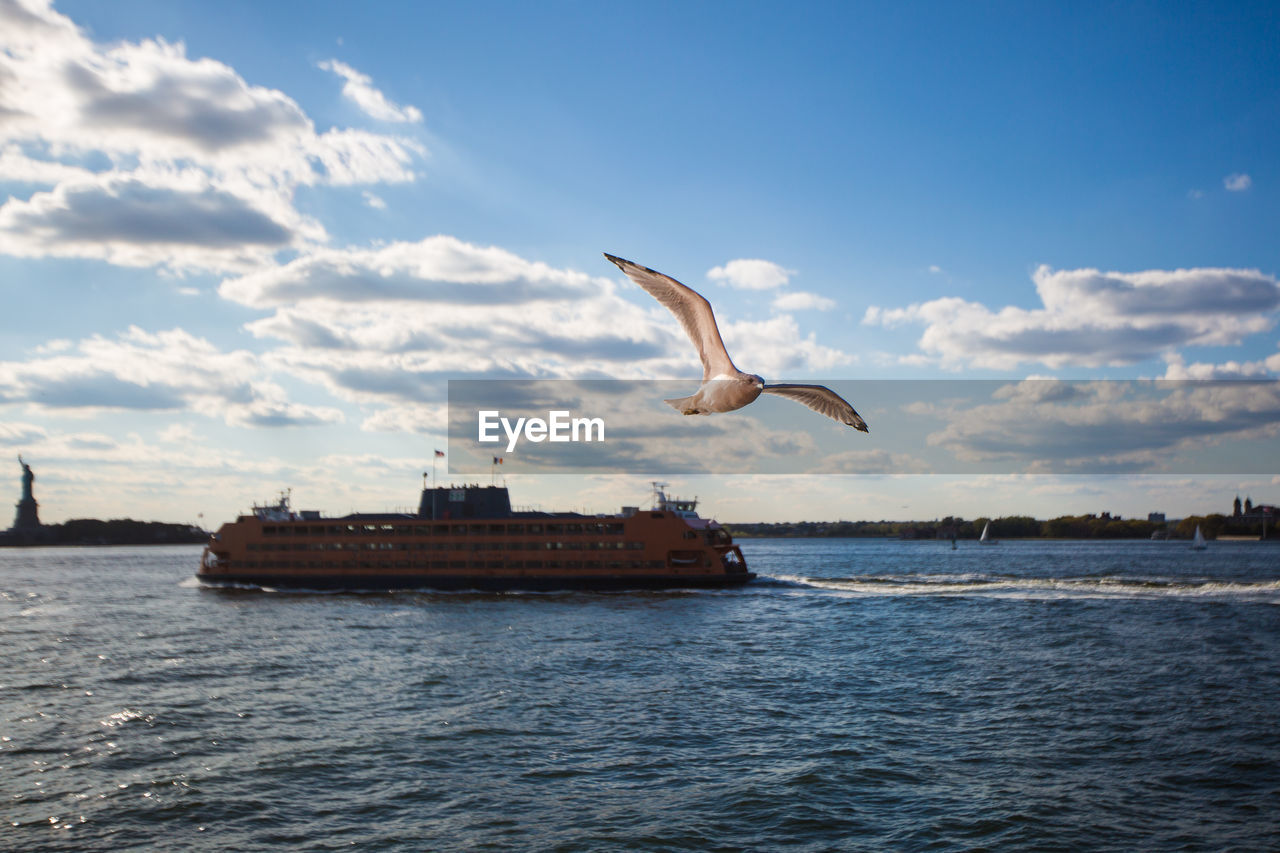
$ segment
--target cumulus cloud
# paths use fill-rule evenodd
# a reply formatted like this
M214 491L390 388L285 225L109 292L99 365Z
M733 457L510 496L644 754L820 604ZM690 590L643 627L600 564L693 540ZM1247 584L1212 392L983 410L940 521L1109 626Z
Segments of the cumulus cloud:
M1275 278L1255 270L1206 268L1117 273L1087 269L1055 271L1043 265L1032 276L1043 308L1026 309L1010 306L994 311L981 304L950 296L901 308L869 307L863 323L888 327L922 323L926 328L918 343L923 354L948 367L970 366L1009 370L1023 363L1040 363L1054 369L1069 365L1098 366L1130 364L1190 345L1231 345L1274 326L1274 312L1280 305L1280 289Z
M631 285L527 260L498 247L475 245L440 234L415 242L400 242L369 249L317 249L290 262L223 281L219 291L224 298L273 313L247 325L253 335L285 342L269 356L272 366L323 386L341 399L365 405L393 407L411 417L371 414L365 428L422 429L415 405L442 398L446 378L611 378L671 378L701 375L696 351L672 316ZM803 334L793 317L785 315L750 324L722 314L721 331L732 352L739 342L752 371L803 376L851 362L852 357ZM634 289L635 301L625 298L619 287Z
M135 327L114 339L96 336L81 341L73 349L26 361L0 362L0 402L27 403L48 410L89 413L95 410L173 411L188 410L243 426L276 426L330 423L342 420L342 414L333 408L304 406L287 401L284 391L266 378L256 356L246 351L221 352L210 342L179 329L151 334Z
M819 465L812 469L811 473L822 474L844 474L877 475L930 473L930 465L909 454L878 449L845 451L826 456Z
M354 103L368 115L380 121L393 122L421 122L422 114L416 107L410 106L401 107L388 99L380 90L373 86L371 77L360 72L350 66L335 59L331 59L317 63L319 68L332 72L344 79L343 95Z
M1212 464L1212 448L1226 441L1280 435L1280 382L1223 382L1105 381L1081 383L1029 380L997 388L990 403L930 406L929 415L943 418L946 426L928 435L928 445L944 447L966 462L1009 463L1031 470L1058 471L1161 470L1176 452L1193 452L1197 462ZM1228 458L1222 464L1237 467L1240 461Z
M292 195L298 186L412 181L424 148L413 140L340 127L320 134L300 107L285 93L246 82L233 68L213 59L187 57L185 45L157 39L107 45L94 42L45 0L0 0L0 130L7 141L0 153L0 179L53 188L27 197L11 197L0 209L0 251L21 256L93 256L113 263L227 271L259 264L274 251L326 239L323 229L295 211Z
M267 261L275 251L325 237L323 227L296 214L290 206L275 204L273 195L250 197L219 189L198 172L188 171L185 175L151 176L149 180L111 174L84 181L65 181L51 191L35 193L29 200L13 199L0 207L0 253L26 257L65 256L97 258L122 266L166 265L178 270L191 268L229 270Z
M33 424L18 422L6 422L0 421L0 446L10 447L21 446L42 438L46 435L46 431L43 427Z
M1280 352L1261 360L1241 362L1230 360L1220 363L1195 362L1187 364L1181 355L1174 353L1166 357L1166 371L1163 378L1170 380L1199 380L1254 379L1265 378L1280 372Z
M224 282L218 291L226 298L255 307L272 307L318 300L359 303L398 300L464 305L521 304L541 300L561 301L584 298L607 286L604 280L527 261L501 248L476 246L443 234L414 242L398 242L375 249L318 250L282 266L258 271Z
M1223 180L1224 187L1229 191L1236 192L1242 192L1251 188L1252 184L1252 179L1248 174L1240 173L1234 173L1225 177Z
M779 294L772 302L772 307L777 310L784 311L807 310L831 310L837 306L834 300L813 293L800 291Z
M795 271L786 269L773 262L759 259L739 259L730 261L723 265L715 267L708 271L707 276L711 280L721 282L736 288L752 290L768 290L786 285Z

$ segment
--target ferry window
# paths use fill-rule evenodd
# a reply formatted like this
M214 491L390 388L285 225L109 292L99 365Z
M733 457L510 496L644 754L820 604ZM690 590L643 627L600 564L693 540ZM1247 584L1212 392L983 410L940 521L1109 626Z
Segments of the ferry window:
M379 525L367 524L361 527L361 533L368 535L373 535L379 533Z
M530 524L528 527L528 532L531 534L537 534L543 532L543 526L540 524Z
M696 539L696 532L692 530L688 530L683 533L683 539Z
M636 541L626 543L627 549L632 550L644 550L644 542Z
M587 569L600 569L602 564L598 561L586 561L585 565Z
M447 536L450 532L450 527L446 523L432 526L432 534L435 536Z
M574 523L565 525L565 532L571 534L581 534L583 531L583 525Z
M457 525L452 525L451 530L452 534L458 536L466 535L468 531L467 525L461 524Z
M563 532L563 525L559 524L546 524L546 532L554 534L559 534Z
M462 560L452 560L449 564L451 569L466 569L466 561Z
M564 565L569 569L579 569L583 566L581 561L566 561Z
M565 543L564 547L571 550L582 550L584 544L580 541L570 541L572 542Z
M524 569L524 562L517 560L513 561L508 561L507 567L511 569Z
M502 535L506 533L506 529L505 525L497 524L489 525L488 532L491 535Z
M262 530L264 535L275 535L277 532L277 528L274 526L264 526Z
M491 560L486 564L487 568L494 569L499 569L503 567L503 562L500 560Z
M378 526L379 532L384 534L395 533L395 525L389 524L383 524Z
M651 512L651 517L658 519L664 518L664 514L661 512Z
M619 523L611 523L607 525L607 534L623 534L623 524Z
M542 568L542 562L534 560L534 561L525 561L525 567L529 569L538 569Z
M525 531L523 524L510 524L507 529L507 533L514 535L523 535Z

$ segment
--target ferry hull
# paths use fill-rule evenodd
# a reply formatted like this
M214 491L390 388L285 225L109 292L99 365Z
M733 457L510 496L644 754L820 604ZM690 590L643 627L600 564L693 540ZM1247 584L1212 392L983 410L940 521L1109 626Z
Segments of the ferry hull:
M618 576L480 577L473 575L431 576L389 575L384 574L355 577L350 576L244 575L240 576L197 574L198 581L215 586L243 586L272 589L313 590L367 592L410 590L504 592L525 591L607 591L722 588L741 586L756 578L756 573L744 572L721 575L664 575Z

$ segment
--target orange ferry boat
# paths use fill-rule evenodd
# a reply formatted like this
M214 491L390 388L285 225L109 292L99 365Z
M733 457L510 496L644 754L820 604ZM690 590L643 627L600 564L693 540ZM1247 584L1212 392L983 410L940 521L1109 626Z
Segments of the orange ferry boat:
M506 487L475 486L423 489L418 514L356 514L330 519L314 511L293 512L285 493L275 505L253 507L253 513L221 526L206 545L197 576L202 582L270 587L370 590L423 588L497 590L610 589L721 587L743 584L755 578L727 530L713 520L698 517L695 500L670 499L656 482L654 508L625 507L616 515L513 511Z

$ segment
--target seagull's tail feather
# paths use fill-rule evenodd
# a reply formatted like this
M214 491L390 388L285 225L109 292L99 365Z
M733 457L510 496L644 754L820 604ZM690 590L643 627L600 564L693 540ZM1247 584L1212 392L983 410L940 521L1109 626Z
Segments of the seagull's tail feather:
M697 394L681 398L666 399L663 401L683 414L688 415L707 414L701 410L696 400Z

